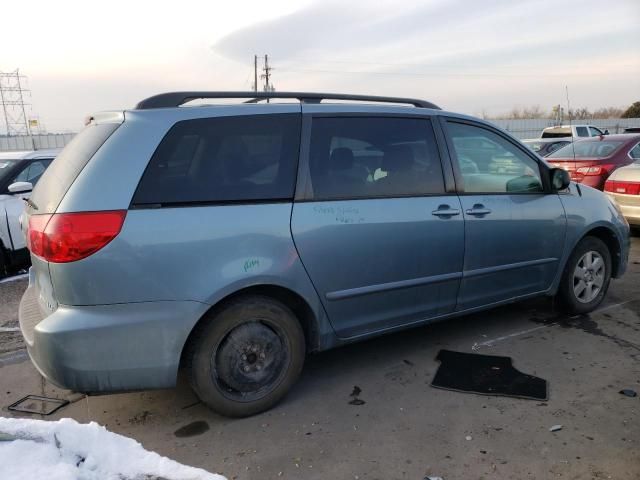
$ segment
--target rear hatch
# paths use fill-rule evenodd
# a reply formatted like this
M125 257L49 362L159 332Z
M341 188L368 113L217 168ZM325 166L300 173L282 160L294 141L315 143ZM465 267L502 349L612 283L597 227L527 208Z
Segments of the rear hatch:
M123 114L119 112L100 114L91 118L87 125L62 151L43 174L32 193L21 221L21 226L31 253L32 266L30 270L29 287L21 308L29 309L31 321L29 327L34 327L38 316L45 317L54 311L58 306L52 285L48 261L34 254L29 235L29 225L39 225L41 229L50 221L67 192L80 173L97 151L121 124L124 120ZM28 343L31 328L22 328Z
M547 163L554 167L561 168L568 172L572 181L581 182L587 174L598 175L602 173L602 168L605 164L601 160L595 159L557 159L555 158L551 159L547 157Z

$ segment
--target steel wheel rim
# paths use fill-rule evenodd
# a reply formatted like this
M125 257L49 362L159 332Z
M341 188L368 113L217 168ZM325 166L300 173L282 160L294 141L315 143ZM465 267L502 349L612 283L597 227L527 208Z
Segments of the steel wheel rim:
M602 255L596 251L588 251L579 259L574 270L573 277L573 288L574 294L577 300L582 303L590 303L599 295L602 290L604 284L606 273L606 266Z
M210 358L212 378L222 394L228 399L239 402L251 402L263 398L274 390L283 381L291 361L290 345L284 333L276 326L264 320L257 319L242 324L230 330L217 345Z

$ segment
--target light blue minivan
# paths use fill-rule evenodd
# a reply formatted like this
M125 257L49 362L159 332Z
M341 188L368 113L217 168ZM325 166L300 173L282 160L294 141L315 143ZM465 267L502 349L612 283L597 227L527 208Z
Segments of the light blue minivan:
M29 200L24 225L33 266L20 308L20 323L33 364L51 382L80 392L99 393L174 386L180 366L187 371L196 394L213 409L228 416L247 416L270 408L290 389L302 369L305 355L376 335L542 295L556 295L569 312L586 314L602 302L611 278L624 274L629 253L629 227L617 207L601 192L569 182L566 171L553 168L511 136L482 120L443 111L429 102L414 99L314 93L174 92L145 99L132 110L96 114L43 175ZM218 99L241 99L231 105Z

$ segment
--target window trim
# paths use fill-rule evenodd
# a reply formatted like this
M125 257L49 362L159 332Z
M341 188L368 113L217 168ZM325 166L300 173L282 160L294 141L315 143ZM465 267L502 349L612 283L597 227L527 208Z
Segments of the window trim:
M549 176L549 169L540 158L536 158L537 154L526 147L515 142L501 131L493 126L467 119L441 115L440 119L451 158L450 159L456 181L457 193L460 196L485 195L544 195L558 193L552 191ZM471 126L487 130L497 135L509 144L537 163L543 188L542 192L466 192L464 189L464 180L459 165L457 156L450 133L447 126L448 122L465 124Z
M632 157L631 155L631 151L635 149L636 147L640 147L640 141L639 141L629 149L627 153L627 157L631 159L634 162L640 161L640 157L636 158Z
M301 147L298 169L299 174L294 201L298 203L354 201L361 201L400 198L408 198L439 197L456 195L452 170L447 172L448 157L444 148L444 137L439 128L438 115L412 115L384 112L303 112ZM441 166L443 192L439 193L409 194L387 195L359 197L355 196L349 196L329 198L314 198L309 162L313 121L317 118L385 118L419 120L428 121L431 125Z

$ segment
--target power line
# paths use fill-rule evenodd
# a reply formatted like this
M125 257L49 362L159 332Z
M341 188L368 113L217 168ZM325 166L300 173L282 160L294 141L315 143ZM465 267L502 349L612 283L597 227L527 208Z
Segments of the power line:
M459 73L438 71L422 72L390 72L355 70L306 69L292 68L279 68L280 72L301 73L315 73L338 74L373 75L398 76L436 77L459 77L516 78L528 78L532 77L547 78L565 78L571 76L577 76L584 77L585 73L575 72L577 73L559 73L555 74L531 73L512 74L502 73ZM598 76L609 75L605 72L589 73L590 76Z

